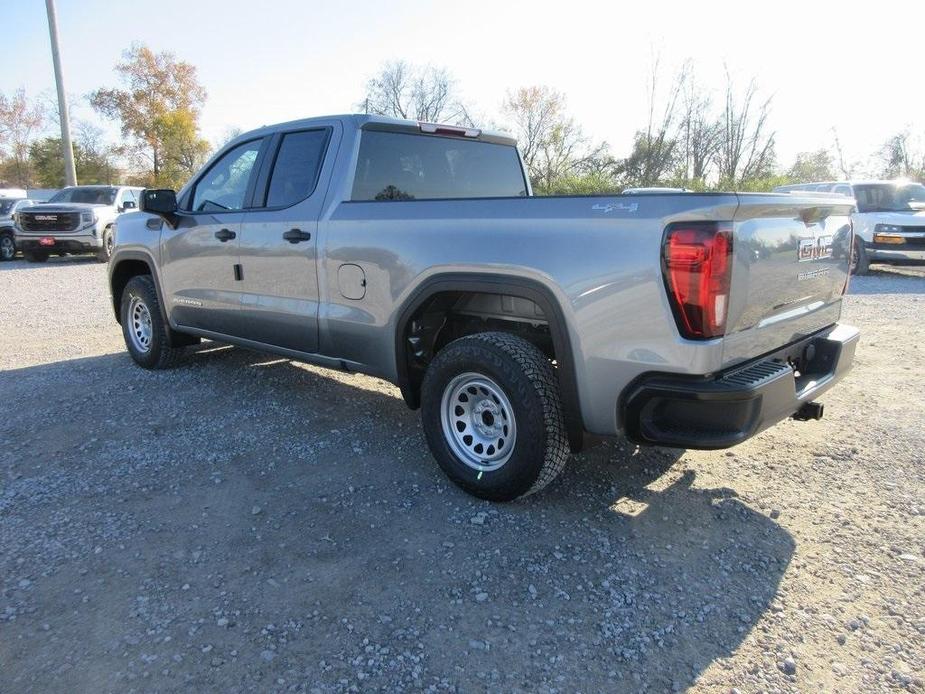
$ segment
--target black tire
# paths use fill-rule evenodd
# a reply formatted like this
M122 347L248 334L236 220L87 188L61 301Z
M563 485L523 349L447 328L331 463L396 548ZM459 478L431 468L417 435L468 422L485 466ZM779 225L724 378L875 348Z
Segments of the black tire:
M8 231L0 232L0 261L10 261L14 259L16 253L15 238L12 232Z
M102 245L97 254L97 259L102 263L108 263L111 257L114 239L112 227L106 227L103 232L102 241Z
M563 469L570 454L556 374L547 357L533 344L509 333L487 332L457 339L440 351L429 366L423 380L421 396L423 429L431 452L447 476L461 488L480 498L496 501L509 501L539 491L553 480ZM451 394L453 384L470 374L487 378L501 389L512 407L516 434L509 457L498 468L489 471L476 469L453 449L453 433L444 432L444 392ZM456 408L456 402L448 395L447 403ZM478 426L473 415L472 426Z
M164 369L174 367L182 356L184 351L182 347L171 346L168 330L162 315L156 290L153 281L149 275L141 275L132 278L127 284L122 294L120 306L120 314L124 338L128 352L138 365L147 369ZM150 333L147 340L147 349L144 349L140 338L133 338L132 331L136 328L132 315L136 302L144 307L150 322Z
M850 261L850 273L854 275L865 275L869 273L869 259L862 239L856 236L855 235L853 243Z
M47 261L49 257L49 253L42 251L24 251L23 255L26 261L32 263L43 263Z

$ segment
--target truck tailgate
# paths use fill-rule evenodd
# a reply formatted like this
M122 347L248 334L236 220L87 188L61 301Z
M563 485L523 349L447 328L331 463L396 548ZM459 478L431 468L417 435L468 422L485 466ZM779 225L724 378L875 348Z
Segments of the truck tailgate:
M739 194L740 203L734 219L733 263L726 333L723 343L723 366L727 367L774 350L837 322L840 315L842 296L847 281L852 237L851 222L852 200L841 197L808 197L783 194Z

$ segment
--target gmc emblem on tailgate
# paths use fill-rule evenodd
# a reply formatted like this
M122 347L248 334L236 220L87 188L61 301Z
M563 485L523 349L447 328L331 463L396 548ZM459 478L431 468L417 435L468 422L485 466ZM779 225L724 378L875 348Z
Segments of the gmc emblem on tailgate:
M816 237L804 237L799 240L798 253L798 262L818 260L829 258L833 256L832 242L834 238L830 235Z

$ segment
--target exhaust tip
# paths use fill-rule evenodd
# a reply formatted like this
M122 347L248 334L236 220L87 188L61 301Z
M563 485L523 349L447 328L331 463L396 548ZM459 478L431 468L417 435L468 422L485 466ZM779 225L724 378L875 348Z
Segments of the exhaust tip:
M803 404L792 416L793 419L798 421L821 420L824 412L824 406L822 403L814 402L809 402Z

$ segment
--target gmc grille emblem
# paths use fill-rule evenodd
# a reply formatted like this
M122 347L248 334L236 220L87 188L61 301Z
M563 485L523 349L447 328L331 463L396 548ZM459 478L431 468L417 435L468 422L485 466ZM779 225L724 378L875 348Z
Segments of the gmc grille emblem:
M57 215L45 215L35 214L34 217L35 221L57 221Z
M833 253L832 242L834 237L830 235L816 237L807 237L799 239L798 254L798 261L801 262L825 259L832 257Z

